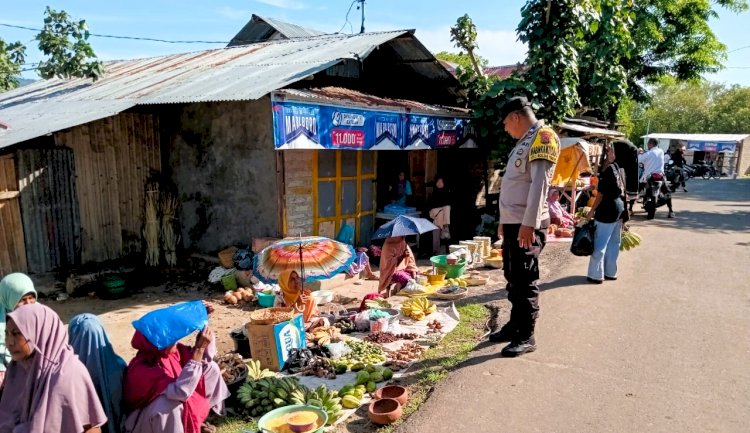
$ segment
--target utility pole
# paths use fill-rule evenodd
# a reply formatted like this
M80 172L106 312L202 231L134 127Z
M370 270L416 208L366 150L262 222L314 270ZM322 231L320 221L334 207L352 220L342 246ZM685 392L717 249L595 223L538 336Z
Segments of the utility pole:
M364 33L365 32L365 28L364 24L365 20L365 0L357 0L362 4L360 5L361 11L361 25L360 34Z

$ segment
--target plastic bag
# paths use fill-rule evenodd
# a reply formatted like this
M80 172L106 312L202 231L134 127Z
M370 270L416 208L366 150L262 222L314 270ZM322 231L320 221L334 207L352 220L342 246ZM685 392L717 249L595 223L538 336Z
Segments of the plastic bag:
M332 359L337 359L350 353L351 352L351 348L343 342L339 342L335 343L331 343L324 346L330 353Z
M354 320L356 326L358 331L362 331L365 332L369 331L370 327L370 320L369 315L370 311L368 309L357 314Z
M416 294L425 293L427 289L423 286L419 284L414 280L409 280L409 281L402 290L404 292L408 294Z
M232 259L235 267L241 270L251 270L253 267L253 254L251 250L245 249L238 249L234 254Z
M150 312L132 323L135 329L140 332L155 346L161 351L175 344L181 339L196 331L204 329L208 323L208 315L204 303L198 300L178 304Z
M594 219L582 225L575 227L573 238L571 245L571 253L577 256L589 256L593 253L594 247L595 225Z

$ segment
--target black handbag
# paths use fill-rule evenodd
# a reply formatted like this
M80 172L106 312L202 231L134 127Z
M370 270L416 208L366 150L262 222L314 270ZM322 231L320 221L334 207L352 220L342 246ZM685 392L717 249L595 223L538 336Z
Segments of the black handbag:
M576 226L575 228L571 246L571 253L577 256L590 256L594 250L595 224L594 220L590 220L582 225Z

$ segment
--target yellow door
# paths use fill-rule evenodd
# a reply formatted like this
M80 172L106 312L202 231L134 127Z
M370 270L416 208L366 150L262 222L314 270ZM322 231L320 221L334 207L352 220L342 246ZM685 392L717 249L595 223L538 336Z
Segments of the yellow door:
M314 200L314 234L334 238L345 223L355 228L356 242L365 245L369 243L374 224L375 206L375 184L377 152L344 150L324 150L315 152L313 164Z

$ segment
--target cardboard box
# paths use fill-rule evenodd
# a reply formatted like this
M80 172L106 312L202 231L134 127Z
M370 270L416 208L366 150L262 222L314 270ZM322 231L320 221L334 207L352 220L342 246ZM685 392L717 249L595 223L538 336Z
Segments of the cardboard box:
M288 358L290 349L306 347L306 340L302 315L297 315L291 321L287 321L272 325L257 325L247 322L246 327L252 358L259 361L262 368L267 368L272 371L280 371Z
M272 244L282 239L277 238L273 238L268 237L264 238L254 238L252 242L252 250L254 254L260 253L263 249Z

